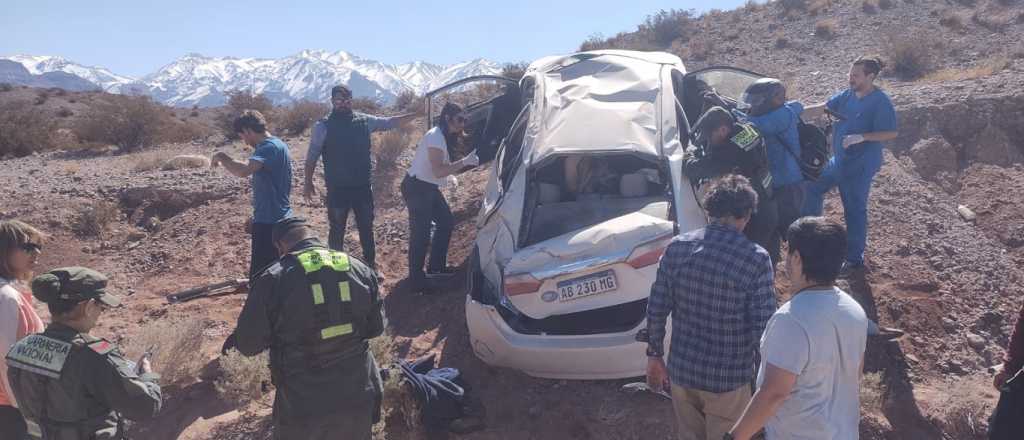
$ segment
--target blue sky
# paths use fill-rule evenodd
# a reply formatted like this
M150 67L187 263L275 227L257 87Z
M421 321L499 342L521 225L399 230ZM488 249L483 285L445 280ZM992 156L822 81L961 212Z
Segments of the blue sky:
M588 36L598 33L609 35L634 28L648 15L662 9L730 9L743 4L743 0L629 0L556 0L490 1L450 0L446 2L424 1L330 1L314 0L299 2L252 0L246 2L177 0L153 2L101 0L91 2L68 0L7 0L0 15L0 54L59 55L83 64L106 67L117 73L137 77L151 72L191 51L210 56L278 58L307 49L342 50L390 64L421 60L438 63L450 63L482 57L502 62L531 60L541 56L575 50Z

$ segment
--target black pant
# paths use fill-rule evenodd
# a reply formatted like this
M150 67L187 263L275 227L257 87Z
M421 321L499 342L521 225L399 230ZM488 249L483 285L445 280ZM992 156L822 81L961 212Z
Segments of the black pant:
M344 252L344 237L350 210L354 211L356 223L362 248L364 261L372 268L376 268L375 261L375 244L373 232L374 211L373 196L370 186L354 188L336 188L328 190L328 216L330 227L328 243L330 248Z
M0 405L0 439L22 440L28 438L27 427L22 415L18 409L7 405Z
M771 258L773 265L778 263L780 258L780 244L777 232L777 227L779 216L776 199L759 194L757 209L744 230L746 237L767 250Z
M442 272L447 266L447 255L449 243L454 226L454 218L444 197L436 185L428 183L407 175L401 185L401 192L408 208L410 233L409 242L409 278L414 288L424 287L426 279L423 267L428 248L430 253L429 272ZM431 223L434 227L433 238L431 241Z
M278 253L273 243L272 236L273 224L257 223L253 223L251 237L251 256L249 274L249 278L252 279L263 269L275 261L278 257Z
M803 181L773 189L778 212L778 232L781 239L785 240L788 229L791 224L801 217L805 193L805 186Z

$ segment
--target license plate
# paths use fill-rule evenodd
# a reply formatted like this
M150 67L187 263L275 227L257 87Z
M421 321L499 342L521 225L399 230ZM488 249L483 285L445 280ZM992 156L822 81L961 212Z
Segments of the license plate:
M557 285L559 293L559 302L565 302L610 291L617 289L617 283L613 270L605 271L576 278L559 282Z

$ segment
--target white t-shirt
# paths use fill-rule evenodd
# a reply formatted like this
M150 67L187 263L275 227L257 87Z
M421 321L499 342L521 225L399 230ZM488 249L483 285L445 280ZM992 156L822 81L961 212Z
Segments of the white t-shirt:
M803 291L782 306L770 319L761 340L761 353L762 361L757 381L759 387L764 381L765 362L797 375L797 380L791 393L768 422L766 428L768 440L857 440L859 435L859 390L862 364L866 343L867 318L863 309L853 298L838 288Z
M450 160L445 139L440 126L431 129L424 135L417 145L415 154L411 165L408 174L420 180L440 186L446 184L446 177L435 177L430 162L429 156L427 150L431 148L443 151L444 164L449 164Z

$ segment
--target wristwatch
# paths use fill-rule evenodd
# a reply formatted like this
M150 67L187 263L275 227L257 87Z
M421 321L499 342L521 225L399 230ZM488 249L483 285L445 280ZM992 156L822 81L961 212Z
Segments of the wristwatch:
M663 352L656 350L650 345L648 345L646 351L646 355L649 357L655 357L659 358L663 357Z

